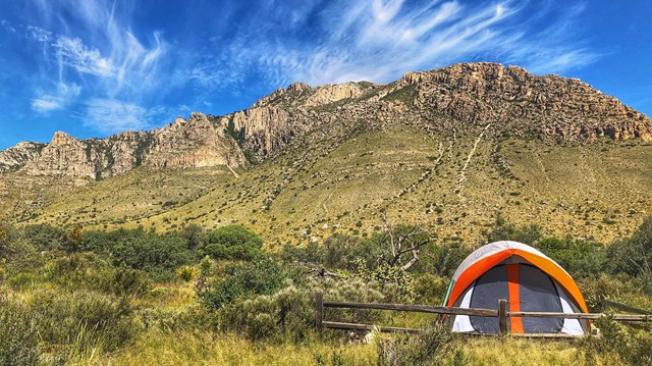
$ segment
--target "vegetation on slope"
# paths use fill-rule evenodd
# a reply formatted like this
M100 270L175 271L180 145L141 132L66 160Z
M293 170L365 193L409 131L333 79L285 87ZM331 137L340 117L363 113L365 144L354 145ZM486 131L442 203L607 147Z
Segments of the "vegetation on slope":
M206 229L232 224L246 225L260 234L268 247L277 249L288 243L299 244L311 240L320 241L334 234L369 236L382 225L382 211L391 222L419 225L443 238L475 242L482 238L482 232L490 229L499 213L516 224L536 222L547 232L560 236L569 235L606 242L631 234L652 206L652 164L650 145L636 141L569 146L544 143L536 140L503 139L486 135L473 150L477 136L467 134L456 136L430 136L415 128L405 126L382 131L363 130L344 139L291 148L277 157L245 170L238 170L239 178L227 170L207 168L199 170L155 172L139 170L62 194L56 185L33 206L1 209L10 220L22 224L44 223L69 227L80 226L108 230L142 226L160 231L174 231L189 224L196 224ZM33 202L19 194L29 184L12 175L7 179L17 202Z
M320 243L308 242L299 246L287 246L274 253L268 252L258 235L239 225L205 231L196 225L164 234L142 229L106 231L64 230L44 225L15 228L3 226L0 232L0 285L3 294L0 300L0 365L114 364L245 364L390 365L533 364L650 365L649 347L652 341L649 330L638 330L604 320L596 324L606 337L589 339L580 343L546 343L517 340L470 340L453 336L434 325L428 316L329 309L327 316L343 320L429 328L423 336L376 336L369 344L360 343L339 332L327 332L321 339L314 333L312 301L315 291L323 291L328 299L337 300L414 302L436 304L441 303L451 273L472 248L452 240L440 240L423 228L407 225L382 228L368 236L335 234ZM551 238L538 227L512 225L500 219L486 232L483 241L509 237L530 242L564 265L577 279L593 311L602 310L605 296L644 308L652 308L652 290L650 286L652 219L648 219L631 237L622 238L609 245L571 237ZM419 261L391 255L389 236L407 238L420 249Z

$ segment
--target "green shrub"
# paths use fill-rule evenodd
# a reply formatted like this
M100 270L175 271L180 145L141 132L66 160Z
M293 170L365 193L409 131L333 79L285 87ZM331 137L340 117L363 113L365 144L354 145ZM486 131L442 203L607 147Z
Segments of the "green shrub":
M63 248L66 237L66 234L64 230L59 228L43 224L37 225L30 225L23 228L23 236L27 239L39 250L58 250Z
M151 287L151 282L142 271L126 268L116 268L92 253L74 253L63 257L55 258L46 263L44 270L45 278L52 282L64 287L71 289L85 288L120 295L139 295L144 293Z
M109 272L108 276L104 277L99 289L121 296L130 295L141 295L146 293L151 287L151 282L147 276L142 272L138 270L116 268Z
M492 242L504 240L510 240L524 243L530 245L540 239L542 235L541 228L537 225L529 225L520 227L514 224L507 222L500 214L497 218L492 231L486 234L488 242Z
M652 218L647 218L634 234L630 238L621 240L614 243L610 246L608 252L610 267L611 272L623 272L635 276L646 274L649 276L652 272Z
M210 232L207 235L206 244L203 249L203 253L217 259L251 260L262 255L262 251L263 241L257 234L240 225L227 225Z
M561 265L565 269L574 276L583 277L593 276L604 271L607 260L607 254L605 248L602 244L580 240L575 240L568 237L564 239L552 238L541 239L536 245L537 248Z
M44 290L36 292L30 305L31 316L35 319L40 339L48 344L73 347L81 351L94 348L99 348L109 351L117 348L129 341L137 328L131 317L131 310L128 303L124 300L116 301L109 297L86 291L80 291L69 293L50 290Z
M270 258L261 258L251 262L232 265L226 269L226 275L222 277L206 279L200 278L197 289L198 294L204 305L211 309L218 309L233 302L237 299L242 297L263 294L271 294L282 287L285 280L288 276L286 271L277 262Z
M270 295L259 295L252 298L240 300L220 311L221 324L224 329L242 332L252 340L276 338L280 340L282 335L286 339L297 341L303 339L307 333L314 329L314 306L307 290L300 290L293 286L289 286Z
M140 228L132 230L119 230L111 232L95 232L85 233L83 246L85 250L90 250L108 257L114 265L128 267L134 269L147 271L160 277L169 277L174 269L182 265L190 263L194 259L194 254L188 247L187 241L183 237L176 234L160 234Z
M450 279L446 277L439 276L429 273L428 273L417 276L414 280L412 284L416 302L423 304L441 304L444 300Z
M288 281L286 286L271 294L242 297L217 311L220 327L224 330L236 331L247 335L251 339L291 340L296 342L304 340L314 329L314 301L316 291L322 292L324 297L330 301L344 301L377 302L382 300L383 296L374 285L356 277L344 279L335 279L329 278L321 280L313 279L307 281L305 286L299 287ZM326 319L336 319L340 321L371 323L381 322L385 315L380 311L334 309L329 307L325 312ZM338 332L334 335L344 335Z
M196 276L196 271L194 267L190 266L182 266L176 269L176 271L177 277L183 281L188 282L192 281Z
M0 297L0 366L29 366L38 364L39 353L37 345L38 341L37 337L36 328L29 313L21 306L10 303L7 299Z
M424 332L418 335L402 335L390 338L386 337L382 338L377 341L378 355L378 366L423 366L466 365L465 359L461 349L452 343L452 336L446 324L440 322L436 322Z
M601 334L599 337L591 336L584 340L582 352L587 365L629 365L633 366L646 365L652 365L652 336L649 329L643 331L630 328L607 317L595 321L594 326L599 329Z
M428 272L434 273L441 276L450 277L454 272L462 261L471 253L460 241L453 241L451 242L446 242L435 248L434 255L430 256Z

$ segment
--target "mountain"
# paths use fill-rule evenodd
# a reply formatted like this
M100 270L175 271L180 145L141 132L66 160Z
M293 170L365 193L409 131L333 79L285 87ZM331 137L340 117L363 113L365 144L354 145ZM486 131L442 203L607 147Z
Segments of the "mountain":
M488 63L470 63L426 72L410 73L388 85L358 82L312 87L301 82L276 91L245 110L222 116L207 116L198 112L157 130L123 133L104 139L79 140L59 131L49 144L23 143L0 153L0 216L17 223L51 223L92 227L147 226L170 231L190 223L211 227L236 222L251 226L275 243L315 240L335 232L366 234L381 224L381 212L394 222L420 223L444 238L478 238L499 213L518 223L538 223L550 232L570 233L607 240L625 234L638 224L652 201L652 137L651 119L576 79L533 75L521 68Z

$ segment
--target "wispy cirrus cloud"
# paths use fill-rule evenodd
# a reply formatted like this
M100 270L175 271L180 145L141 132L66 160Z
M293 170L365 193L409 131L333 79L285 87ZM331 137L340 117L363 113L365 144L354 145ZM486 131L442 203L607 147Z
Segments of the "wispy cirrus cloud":
M79 96L81 88L77 83L85 85L89 94L82 103L85 107L84 124L102 132L115 132L127 128L140 128L150 123L146 118L151 115L140 104L156 89L165 83L167 79L165 72L159 69L159 63L167 51L167 44L157 31L152 31L149 43L142 42L130 29L130 24L124 24L124 16L116 14L115 4L97 0L77 1L68 0L60 2L39 2L41 13L47 19L54 19L53 31L34 25L26 26L26 36L44 45L45 62L56 67L57 92L44 94L37 85L36 97L31 100L32 109L40 113L66 108ZM56 31L56 29L71 29L67 21L55 15L68 11L81 26L82 33Z
M333 0L317 13L305 14L305 18L317 23L321 32L310 42L285 42L268 37L265 30L242 35L239 44L251 45L247 50L233 49L228 51L239 58L244 67L259 67L272 83L300 80L318 84L352 80L389 81L410 70L429 69L457 62L477 60L487 60L520 64L542 73L562 72L587 65L599 56L581 45L581 40L571 39L572 32L562 33L582 10L579 6L540 29L532 29L527 12L534 10L551 13L552 9L510 1L477 3L450 1L407 2L403 0L376 0L352 2ZM262 18L259 23L266 24Z
M86 108L83 117L84 123L105 132L121 131L148 127L147 114L147 110L141 106L131 103L113 99L97 98L93 98L86 102Z
M98 49L93 49L89 48L78 38L71 38L60 35L52 45L56 55L57 61L61 67L68 66L80 73L85 73L102 77L107 77L112 76L114 67L111 59L102 56Z
M24 35L42 46L45 66L40 66L41 80L34 87L31 108L40 113L75 107L85 126L105 133L160 124L174 106L188 104L191 99L203 107L208 99L219 99L221 95L238 96L250 90L265 91L296 81L318 84L358 80L385 82L396 79L408 71L430 69L458 62L475 61L492 61L522 65L537 73L559 73L583 67L595 61L601 54L586 46L581 38L575 38L574 25L584 10L582 4L570 5L552 0L536 2L509 0L486 1L440 0L306 0L298 1L259 0L252 2L224 1L212 5L211 11L221 14L220 22L206 22L203 12L179 14L179 23L159 29L141 24L143 17L137 19L135 4L97 0L63 0L59 1L33 0L39 10L40 22L22 28ZM184 100L165 101L163 97L172 92ZM57 85L48 92L43 92L43 85Z
M81 87L74 83L67 84L63 82L59 82L53 92L45 93L39 93L39 96L31 100L31 106L34 111L43 114L56 110L60 110L65 108L73 102L79 95L81 91Z

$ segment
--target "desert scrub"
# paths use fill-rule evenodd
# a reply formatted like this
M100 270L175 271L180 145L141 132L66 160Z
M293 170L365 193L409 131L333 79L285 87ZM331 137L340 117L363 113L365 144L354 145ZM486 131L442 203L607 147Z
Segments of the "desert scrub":
M202 248L202 254L207 255L215 259L246 260L251 260L263 255L263 241L257 234L246 228L240 225L227 225L207 233L205 247Z
M607 317L594 321L594 326L600 330L600 337L590 336L583 343L583 353L586 366L611 365L627 365L636 366L641 365L648 366L652 365L652 335L650 332L652 329L648 323L647 329L641 330L634 329L625 325L618 323Z
M31 316L24 306L19 304L10 302L6 297L0 296L0 366L24 366L37 365L39 357L37 331L37 329Z
M197 282L197 293L203 304L210 309L217 310L243 297L248 296L271 294L281 288L288 277L286 270L276 261L271 258L261 258L251 262L234 264L227 267L224 276L211 276L210 268L213 264L208 260L204 260L200 265L200 270L211 277L200 276Z
M436 322L422 333L417 335L404 335L382 336L376 341L378 357L377 366L426 366L465 365L466 363L464 354L459 346L452 342L452 335L446 324L440 322Z
M55 348L62 349L73 349L81 352L91 349L98 349L109 351L119 348L125 344L131 339L138 328L132 317L132 311L126 299L117 299L91 291L77 291L73 292L49 290L38 290L33 293L28 304L30 316L34 319L40 340Z
M72 290L79 289L87 289L122 296L126 295L137 296L144 294L151 288L151 282L144 272L128 268L115 267L105 260L90 252L74 253L69 255L54 258L47 262L43 269L44 279L58 285Z

